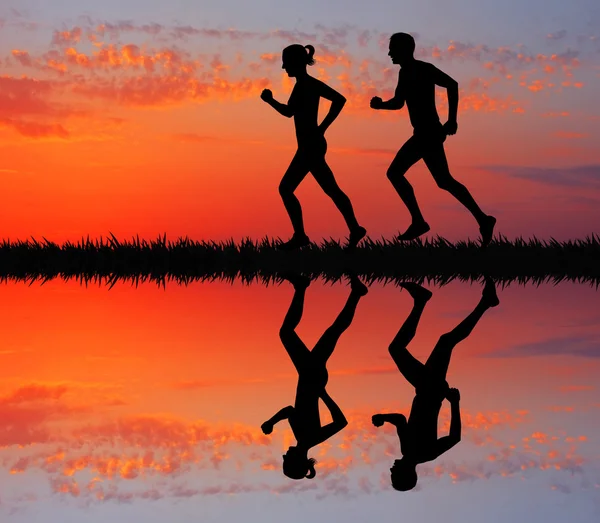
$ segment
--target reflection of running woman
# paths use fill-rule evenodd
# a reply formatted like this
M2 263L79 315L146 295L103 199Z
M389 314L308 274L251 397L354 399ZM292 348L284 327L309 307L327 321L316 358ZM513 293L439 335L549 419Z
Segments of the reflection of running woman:
M306 289L310 280L297 276L287 278L294 286L294 296L280 331L280 338L298 372L298 381L295 404L282 409L262 425L262 429L265 434L270 434L277 422L287 419L297 442L297 446L291 446L283 457L283 473L293 479L314 478L316 474L314 467L315 460L306 456L309 450L336 434L346 426L347 422L341 410L325 390L328 379L326 364L342 334L351 324L360 298L367 293L367 288L357 279L352 279L352 290L344 307L335 321L326 331L310 352L295 331L302 317ZM318 404L320 397L332 416L332 423L321 426Z
M408 420L401 414L375 414L372 418L373 425L380 427L385 421L397 427L403 458L395 461L391 470L391 480L394 488L401 491L411 490L417 483L416 465L435 459L458 443L461 438L461 424L459 404L460 398L459 390L448 387L446 376L453 348L469 336L477 323L488 309L499 304L493 282L487 281L483 290L481 300L471 314L454 329L440 337L425 365L411 355L407 348L408 343L413 339L419 320L427 302L431 296L431 292L414 283L401 283L414 299L413 309L389 347L390 354L402 374L415 388L416 393ZM451 418L449 435L438 439L437 434L438 417L444 397L449 400L451 407Z
M457 132L458 86L456 81L433 65L414 58L415 42L411 35L404 33L396 33L390 38L389 52L392 62L401 66L394 98L384 102L378 97L372 98L370 105L373 109L400 110L406 102L414 134L400 149L388 170L387 176L411 214L412 223L398 239L409 241L427 233L430 229L421 212L412 187L405 177L409 168L422 158L438 186L451 194L468 209L478 222L482 239L482 245L486 246L492 239L496 219L485 214L479 207L465 186L453 178L449 170L443 144L447 135L453 135ZM449 111L448 121L443 126L440 122L435 103L435 85L447 88Z
M279 186L279 190L294 230L292 238L281 247L285 249L294 249L308 245L311 241L305 233L301 205L294 192L310 171L323 190L332 200L343 216L350 231L349 246L355 246L366 235L366 230L358 224L350 200L338 185L331 170L325 160L327 145L324 134L342 110L346 100L342 95L322 82L310 76L306 70L307 65L313 65L314 47L295 44L284 48L282 57L283 63L282 67L290 77L296 77L296 82L287 105L274 100L272 92L265 88L260 97L285 117L294 117L298 145L298 149ZM321 97L331 101L330 111L320 124L317 123L319 101Z

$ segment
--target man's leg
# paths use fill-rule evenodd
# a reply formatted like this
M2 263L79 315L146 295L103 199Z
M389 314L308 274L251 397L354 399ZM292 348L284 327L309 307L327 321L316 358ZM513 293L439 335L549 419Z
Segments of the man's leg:
M482 237L482 244L487 245L491 241L496 221L494 217L486 215L481 209L465 186L452 177L448 165L444 149L443 142L433 137L424 154L423 159L437 184L440 188L447 191L453 196L465 207L469 210L476 220L479 226Z
M410 313L390 345L389 350L391 356L400 371L408 382L416 388L423 378L424 374L424 365L408 352L407 346L415 336L417 327L427 302L431 297L431 292L417 284L408 282L399 284L408 291L413 299L413 307Z
M425 365L429 376L433 381L445 380L453 349L459 343L469 336L486 311L499 304L494 284L491 280L487 280L483 290L481 299L473 311L458 325L454 329L440 337Z
M406 206L411 216L411 224L405 232L400 235L398 239L405 241L413 240L429 231L429 227L424 218L417 202L413 188L405 176L408 170L418 161L422 158L421 150L415 137L413 136L401 148L392 162L387 172L387 176L398 194Z

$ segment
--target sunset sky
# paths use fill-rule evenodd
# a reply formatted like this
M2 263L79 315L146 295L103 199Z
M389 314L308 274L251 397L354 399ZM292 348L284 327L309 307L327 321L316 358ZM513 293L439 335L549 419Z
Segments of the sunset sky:
M286 101L293 84L281 71L281 50L290 43L314 44L317 62L310 72L345 94L349 103L328 132L330 164L372 237L390 236L406 228L409 216L386 178L386 168L411 131L406 112L374 112L367 106L372 95L391 96L398 70L387 58L388 35L401 30L416 36L418 58L434 63L460 82L459 133L445 142L452 172L470 188L484 210L499 217L498 232L505 235L574 238L597 232L600 165L599 147L600 115L596 101L600 72L600 8L595 0L467 1L434 2L375 0L362 5L353 1L175 1L7 1L0 8L0 189L5 199L0 211L3 238L46 237L57 241L112 233L122 237L189 236L197 240L290 235L292 231L276 188L296 148L292 121L281 117L259 99L262 88L270 87L278 100ZM420 163L410 175L433 233L454 239L478 236L477 226L467 212L437 187ZM310 177L299 189L309 235L314 239L347 234L343 220ZM447 114L446 94L439 90L438 107L443 122Z
M317 63L308 71L344 94L349 103L327 133L329 163L371 238L391 237L408 226L409 216L385 175L396 152L412 132L406 111L376 112L368 107L372 96L392 96L398 71L387 56L389 35L400 30L415 35L418 59L432 62L460 82L459 131L445 142L452 173L470 189L484 211L498 217L497 232L508 237L577 238L600 232L600 108L600 6L597 0L370 0L238 1L229 0L1 0L0 21L0 238L14 240L32 238L60 241L114 234L120 238L188 237L198 240L287 237L293 232L277 189L296 148L293 124L259 100L264 87L285 103L294 84L281 70L281 49L292 43L315 45ZM400 449L391 429L374 429L369 418L376 412L409 411L414 392L391 361L387 347L411 309L410 297L392 285L373 285L330 360L328 390L350 420L347 429L311 451L318 462L315 480L291 481L281 474L281 455L294 440L285 422L265 437L259 425L293 400L298 377L277 335L294 291L289 284L265 287L226 282L195 283L187 287L119 284L110 289L55 280L39 285L0 281L0 520L27 523L165 522L329 522L400 521L592 523L600 519L599 349L598 291L576 284L499 287L500 307L490 310L453 355L447 380L462 391L463 441L440 459L421 467L418 490L399 497L389 484L389 468ZM410 351L424 362L437 340L473 310L481 295L480 285L455 282L433 291ZM408 174L432 231L451 240L479 237L476 222L450 195L438 189L421 163ZM346 285L314 282L307 292L305 313L297 333L311 348L341 310L349 292ZM348 231L334 206L309 176L298 190L310 239L342 238ZM447 96L439 89L437 99L442 122L447 118ZM444 404L439 431L448 431L449 412Z
M310 451L318 461L315 480L294 481L282 476L281 455L294 440L286 422L277 425L272 436L263 436L259 425L293 400L298 377L277 335L293 294L290 284L273 287L219 283L194 284L186 288L118 285L111 290L55 281L44 286L2 285L0 319L3 338L0 354L0 515L11 521L101 522L112 516L121 521L267 521L363 521L374 512L381 521L396 521L399 509L408 521L432 521L450 511L445 521L507 521L527 514L527 521L596 521L600 483L598 363L598 295L591 287L569 284L536 288L513 285L499 292L500 307L487 311L471 335L454 350L448 376L449 383L461 390L463 441L440 458L419 468L419 490L409 494L396 493L389 484L389 467L400 454L397 438L389 428L375 429L369 420L374 412L408 412L414 393L392 362L386 349L410 311L413 300L394 286L374 286L359 304L354 321L341 338L328 364L330 378L327 388L350 422L342 432ZM479 302L480 286L455 283L440 289L429 285L433 293L409 349L424 362L441 334L455 327ZM296 332L311 349L340 311L348 295L348 287L314 282L307 291L304 316ZM440 435L448 433L447 403L441 412Z

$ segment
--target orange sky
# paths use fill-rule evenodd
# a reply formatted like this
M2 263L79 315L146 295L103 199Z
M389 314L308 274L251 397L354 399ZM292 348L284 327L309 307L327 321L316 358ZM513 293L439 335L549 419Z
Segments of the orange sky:
M261 434L260 423L293 400L297 376L278 338L278 330L293 293L289 284L267 288L256 285L194 284L187 288L170 285L165 292L146 284L135 290L120 284L111 290L52 282L40 288L13 284L2 286L0 404L6 429L0 430L4 471L0 483L13 492L21 484L10 478L43 470L54 491L75 497L122 495L142 477L152 483L162 477L174 481L157 488L161 496L168 495L167 485L210 485L211 468L219 465L219 477L232 479L231 466L268 481L279 481L280 450L293 441L285 423L270 438ZM556 288L525 289L514 286L500 292L501 307L488 311L471 336L457 348L450 365L449 382L461 389L465 446L423 470L424 477L449 477L459 481L485 474L514 476L527 469L555 470L588 465L598 396L595 381L599 365L586 354L597 335L594 312L597 295L585 286L563 285ZM408 410L414 393L391 362L386 348L411 309L409 296L392 286L372 288L359 306L354 322L342 337L328 365L331 380L327 388L351 421L348 429L313 451L320 462L319 474L334 478L348 470L384 473L386 464L398 451L392 431L376 432L369 420L374 411ZM478 303L480 288L454 284L434 291L409 350L424 361L440 335L457 324ZM310 348L343 307L348 290L339 284L332 287L316 282L308 289L304 315L297 332ZM444 408L440 428L447 431L448 411Z
M197 40L178 40L176 36L158 36L140 27L107 29L106 24L38 28L26 38L8 26L0 50L3 65L0 76L0 191L8 196L0 211L4 238L46 237L59 241L89 234L153 237L165 232L171 237L189 235L197 240L290 235L291 229L276 188L295 150L293 123L281 117L258 99L262 88L269 86L285 102L293 84L280 70L280 50L287 42L275 33L255 36L241 33L227 45L206 35ZM569 171L580 166L594 166L600 159L594 142L599 120L593 109L582 106L594 90L595 64L580 53L559 52L543 43L537 52L453 41L419 46L419 58L431 61L459 80L461 91L459 133L446 142L451 171L468 186L483 208L499 216L499 232L509 235L580 236L594 232L590 224L598 209L590 203L598 192L594 182ZM374 94L391 96L397 71L387 60L385 42L365 48L355 34L339 41L325 31L323 40L336 43L317 47L317 64L311 72L334 86L349 99L345 110L328 132L329 162L372 237L391 235L406 227L408 215L384 174L395 152L411 132L405 111L393 114L373 113L367 104ZM409 175L436 234L454 238L478 235L474 221L446 193L440 192L420 164ZM317 238L346 234L342 218L310 178L299 189L309 234ZM448 113L444 92L438 91L439 110L443 121ZM526 171L528 167L542 168L542 173ZM559 207L567 217L555 215Z

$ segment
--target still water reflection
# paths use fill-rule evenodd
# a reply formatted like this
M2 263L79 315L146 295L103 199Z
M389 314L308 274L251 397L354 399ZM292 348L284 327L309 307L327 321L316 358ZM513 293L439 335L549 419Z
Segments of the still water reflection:
M116 285L111 290L55 281L42 286L2 285L0 362L0 515L3 521L104 521L110 516L122 521L360 521L377 516L378 520L510 521L597 521L599 517L600 469L599 312L600 295L592 287L574 284L531 286L453 283L439 288L430 284L373 285L368 289L355 278L334 285L290 275L281 285L267 286L219 282L166 287Z

